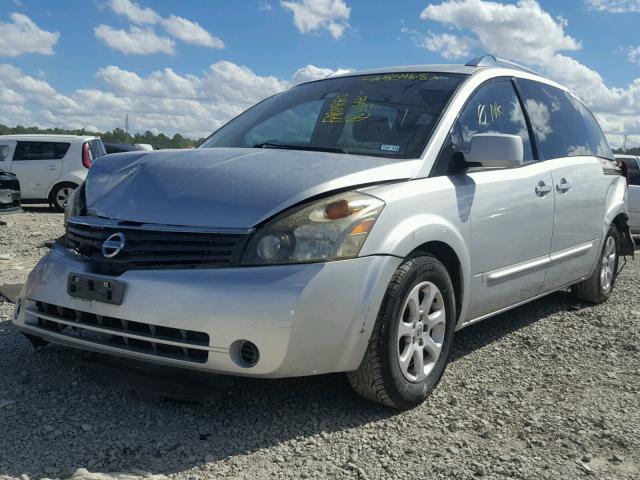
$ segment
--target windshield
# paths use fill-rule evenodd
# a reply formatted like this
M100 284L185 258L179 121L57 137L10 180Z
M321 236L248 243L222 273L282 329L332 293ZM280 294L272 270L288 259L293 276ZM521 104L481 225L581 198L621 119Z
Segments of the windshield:
M422 72L367 75L328 79L299 85L267 99L248 110L221 128L203 142L200 148L238 147L243 148L289 148L369 155L401 159L419 158L446 104L465 75Z

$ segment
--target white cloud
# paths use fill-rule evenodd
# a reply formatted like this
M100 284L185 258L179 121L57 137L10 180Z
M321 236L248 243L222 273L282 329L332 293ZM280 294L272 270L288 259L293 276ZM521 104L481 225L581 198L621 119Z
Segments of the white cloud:
M53 47L58 41L60 34L57 32L49 32L38 27L28 16L18 13L13 13L10 15L11 23L0 22L0 56L8 56L12 57L29 53L36 53L50 55L54 54Z
M472 49L474 42L471 38L447 33L437 34L430 31L425 35L414 29L403 27L401 30L402 33L409 34L416 46L427 49L432 52L438 53L444 58L449 60L467 58L471 56Z
M591 9L599 11L604 11L612 13L640 12L640 0L585 0L586 3Z
M151 28L143 28L132 26L128 30L115 29L107 25L100 25L94 29L95 36L109 47L125 54L151 54L156 53L175 54L175 42L169 38L158 36Z
M141 7L140 5L130 0L111 0L109 3L110 8L116 13L125 17L135 24L158 24L161 18L153 9Z
M567 21L561 18L554 18L541 8L535 0L521 0L514 4L505 4L483 0L446 0L437 5L429 5L422 11L421 18L471 32L475 35L474 41L478 42L484 50L497 55L533 66L547 76L568 87L586 103L596 115L609 140L614 147L620 145L624 134L640 136L640 77L623 88L607 86L600 74L562 52L578 50L581 44L565 32Z
M579 50L581 44L564 32L565 20L555 19L540 7L536 0L521 0L516 4L504 4L480 0L469 0L455 1L449 0L437 5L429 5L422 11L420 18L470 30L475 34L482 45L491 52L501 51L503 56L510 58L517 58L523 62L533 63L542 61L559 51Z
M342 68L335 70L317 67L313 65L307 65L297 70L292 77L292 83L297 84L325 78L332 75L340 75L348 73L353 70L347 69L342 69Z
M627 57L629 61L629 62L639 64L640 66L640 46L635 46L637 47L628 47L627 53Z
M344 0L311 0L289 1L281 0L282 7L292 12L294 25L302 33L308 33L324 29L328 30L331 35L336 39L341 38L345 30L350 27L348 21L350 14L350 7L348 7Z
M264 0L260 0L258 3L258 10L263 11L272 11L272 6L268 1Z
M0 123L11 125L17 124L82 128L105 131L118 126L122 127L125 114L129 113L133 130L164 132L170 135L178 133L194 138L206 136L231 118L262 99L288 88L298 81L258 75L247 67L226 61L221 61L213 64L199 75L179 74L168 67L143 76L116 66L108 66L99 70L95 75L104 87L100 89L80 89L67 94L60 93L46 81L34 78L12 65L0 64ZM332 74L331 70L308 65L297 71L294 77L302 75L303 70L306 79L312 79L314 71L317 75Z
M217 49L224 49L224 42L219 38L211 34L198 23L179 16L174 15L164 18L151 8L142 6L131 0L110 0L108 6L116 13L123 16L136 25L157 25L161 27L174 39L185 43ZM175 53L175 42L168 38L159 36L150 28L129 27L129 32L104 25L101 25L95 29L96 36L110 47L125 53L135 53L139 54L154 53ZM144 44L136 49L135 41L140 41ZM151 41L159 43L155 49Z
M454 59L467 58L471 55L472 41L467 37L462 37L446 33L440 34L436 34L429 32L424 39L424 47L430 51L435 52L439 52L444 59Z
M178 16L171 15L169 18L163 20L162 24L169 35L176 39L188 43L218 49L224 48L224 44L221 39L212 35L197 23Z

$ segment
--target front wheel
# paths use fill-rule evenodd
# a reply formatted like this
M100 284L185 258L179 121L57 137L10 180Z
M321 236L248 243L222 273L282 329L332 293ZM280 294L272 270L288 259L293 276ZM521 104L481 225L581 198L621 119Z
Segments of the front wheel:
M611 226L606 236L599 260L596 268L591 276L585 280L572 286L572 292L580 301L597 304L604 303L609 297L613 289L617 274L619 258L619 253L620 239L618 230L615 226Z
M357 371L347 373L349 381L356 392L367 399L393 408L404 409L412 408L422 403L435 387L444 373L453 340L456 316L454 292L450 277L444 265L431 255L421 255L406 260L396 271L388 287L363 360Z

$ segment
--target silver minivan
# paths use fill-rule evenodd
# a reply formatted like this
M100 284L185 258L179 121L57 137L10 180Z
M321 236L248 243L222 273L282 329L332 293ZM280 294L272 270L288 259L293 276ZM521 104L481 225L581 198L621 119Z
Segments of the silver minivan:
M366 398L394 408L411 408L424 400L443 375L456 330L568 286L582 302L606 302L614 286L620 255L634 255L625 203L627 187L600 127L588 109L562 86L508 62L484 56L463 66L440 65L399 67L343 75L301 84L257 104L215 132L198 149L124 153L95 163L69 203L66 216L66 240L41 259L22 290L13 321L38 347L48 342L156 363L232 375L274 378L345 372L356 391Z

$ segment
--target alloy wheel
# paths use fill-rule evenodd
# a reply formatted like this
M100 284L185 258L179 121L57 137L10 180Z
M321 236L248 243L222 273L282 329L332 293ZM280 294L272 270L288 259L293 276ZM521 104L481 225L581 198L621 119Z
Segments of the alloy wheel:
M617 248L615 240L613 236L609 236L606 241L601 263L600 280L601 286L604 291L607 292L611 289L615 273L617 257Z
M406 379L412 382L419 382L425 379L434 367L440 355L443 345L445 336L446 314L444 300L441 292L433 282L422 282L415 286L406 297L399 320L396 343L397 347L397 357L401 371Z

